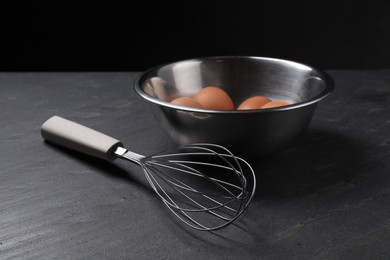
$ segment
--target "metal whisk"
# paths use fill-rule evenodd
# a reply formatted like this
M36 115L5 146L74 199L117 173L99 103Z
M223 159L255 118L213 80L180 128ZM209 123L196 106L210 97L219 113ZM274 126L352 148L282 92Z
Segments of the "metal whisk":
M227 226L244 213L254 195L256 187L256 178L252 167L243 159L235 156L227 149L219 145L202 143L182 146L174 150L151 156L143 156L125 149L121 142L111 137L66 119L54 115L41 126L41 133L44 139L75 150L110 161L119 158L127 160L137 164L143 169L145 176L151 187L173 214L190 227L200 230L215 230Z

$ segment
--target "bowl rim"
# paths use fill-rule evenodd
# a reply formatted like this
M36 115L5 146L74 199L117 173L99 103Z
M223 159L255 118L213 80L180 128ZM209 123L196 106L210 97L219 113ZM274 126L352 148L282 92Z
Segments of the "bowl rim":
M201 113L224 114L237 114L260 113L267 113L271 112L291 110L317 103L328 96L334 90L334 81L330 75L324 71L313 66L291 60L278 58L258 56L206 56L203 57L179 60L158 65L150 68L140 73L133 82L133 88L137 94L146 100L151 102L157 105L177 110ZM325 81L326 85L324 90L319 94L309 99L284 106L272 108L244 110L216 110L200 108L196 108L177 105L159 99L151 96L143 90L140 84L141 80L148 74L153 71L155 71L165 66L169 66L184 62L192 62L206 60L222 59L248 59L267 60L282 63L287 63L302 67L302 66L314 71L321 76L320 78Z

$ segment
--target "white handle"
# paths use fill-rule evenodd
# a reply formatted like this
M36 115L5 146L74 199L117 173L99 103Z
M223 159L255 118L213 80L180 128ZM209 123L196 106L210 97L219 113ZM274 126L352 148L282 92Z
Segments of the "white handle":
M86 154L111 161L116 158L114 152L116 148L120 146L123 147L120 141L104 134L69 120L57 116L53 116L44 123L41 127L41 134L44 139L63 146Z

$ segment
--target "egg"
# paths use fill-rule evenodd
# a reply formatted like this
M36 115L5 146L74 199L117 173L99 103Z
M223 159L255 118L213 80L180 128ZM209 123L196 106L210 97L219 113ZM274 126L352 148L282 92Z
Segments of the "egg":
M237 110L246 110L255 109L259 109L264 105L272 100L264 96L254 96L249 98L244 101L238 106Z
M221 110L234 110L234 105L232 100L228 94L222 89L214 86L208 86L206 87L201 89L194 97L195 100L200 103L203 107L204 108L208 109Z
M201 104L192 98L188 97L180 97L171 101L171 103L176 105L183 106L198 108L203 108Z
M267 103L261 107L262 109L267 108L271 108L283 106L289 105L290 103L286 101L282 100L274 100L272 101Z

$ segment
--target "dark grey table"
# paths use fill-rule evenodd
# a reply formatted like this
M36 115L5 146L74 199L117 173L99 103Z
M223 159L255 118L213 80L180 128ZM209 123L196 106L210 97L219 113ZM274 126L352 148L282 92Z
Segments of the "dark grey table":
M390 259L390 70L378 71L329 71L336 83L335 91L320 104L308 129L297 142L281 153L267 159L252 160L259 179L256 196L246 215L228 228L212 233L191 230L175 219L151 190L138 167L119 160L112 164L51 145L43 141L40 135L40 125L52 115L63 116L116 137L132 150L142 154L150 154L176 146L156 124L147 104L136 95L132 88L132 81L138 73L0 73L0 259Z

